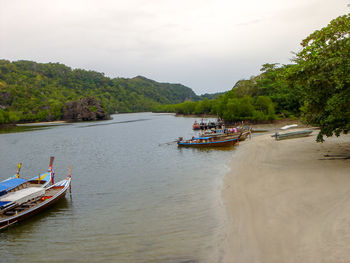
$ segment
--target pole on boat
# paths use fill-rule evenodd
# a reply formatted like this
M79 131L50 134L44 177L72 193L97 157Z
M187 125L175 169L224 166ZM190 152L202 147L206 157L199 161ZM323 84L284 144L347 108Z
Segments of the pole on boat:
M71 178L72 164L71 166L70 164L69 169L68 177Z
M17 167L16 178L19 178L20 176L20 172L22 164L23 163L18 163Z
M54 156L51 156L50 158L49 169L48 167L48 172L51 172L52 170L52 168L54 160Z
M71 178L72 165L69 166L68 178ZM70 184L69 189L71 195L71 181Z
M39 185L40 181L40 172L38 175L38 182L37 182Z
M49 166L48 171L50 174L51 180L51 184L54 184L54 173L52 169L53 164L54 160L54 158L52 155L50 158L50 162Z

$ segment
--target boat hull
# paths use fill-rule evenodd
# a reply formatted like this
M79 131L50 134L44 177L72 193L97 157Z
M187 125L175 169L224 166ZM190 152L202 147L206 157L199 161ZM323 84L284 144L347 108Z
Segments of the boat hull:
M210 142L200 142L196 143L196 142L191 143L183 142L178 142L178 146L181 147L222 147L233 146L238 140L236 137L235 139L231 139L227 140Z
M307 137L312 134L312 130L305 130L307 131L291 132L292 133L279 134L273 135L276 139L277 140L291 139L294 138Z
M0 220L0 230L4 229L16 223L24 220L40 212L53 205L57 202L64 198L70 184L70 179L68 179L68 182L61 191L59 191L56 195L29 209L7 218L3 219Z

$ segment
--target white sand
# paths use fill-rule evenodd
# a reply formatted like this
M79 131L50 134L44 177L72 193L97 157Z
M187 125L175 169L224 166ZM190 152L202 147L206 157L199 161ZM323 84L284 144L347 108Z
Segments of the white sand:
M67 124L67 121L52 121L48 122L39 122L25 123L21 123L15 125L17 126L45 126L62 125Z
M350 159L341 159L331 160L323 155L341 155L350 156L350 135L328 138L324 144L314 142L318 131L313 131L313 136L280 141L276 141L268 135L258 136L241 144L238 149L232 162L231 173L226 176L224 182L223 195L229 218L229 224L225 244L225 252L223 262L228 263L234 262L249 263L264 262L268 263L341 262L350 262Z

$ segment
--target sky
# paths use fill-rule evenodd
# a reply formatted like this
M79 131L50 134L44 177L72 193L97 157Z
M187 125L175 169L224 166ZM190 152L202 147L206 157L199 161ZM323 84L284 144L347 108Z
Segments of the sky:
M170 0L26 0L0 0L0 58L12 61L21 60L30 60L42 63L59 62L70 67L103 72L106 76L131 78L140 75L161 82L180 83L191 88L198 94L221 92L230 90L239 79L247 79L254 75L258 75L262 64L269 63L288 64L293 57L293 52L300 51L300 42L314 31L326 26L332 19L350 12L349 0Z

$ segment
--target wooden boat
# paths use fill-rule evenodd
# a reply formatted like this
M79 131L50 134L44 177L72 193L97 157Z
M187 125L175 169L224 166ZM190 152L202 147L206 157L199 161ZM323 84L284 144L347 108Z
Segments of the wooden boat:
M195 130L200 130L201 128L200 124L199 124L196 120L192 126L192 129Z
M206 123L203 122L203 118L202 120L199 124L196 120L192 126L192 129L194 130L198 130L215 129L220 128L224 125L223 124L221 121L213 122L213 121Z
M29 179L20 178L20 174L19 174L22 164L20 163L18 164L17 171L16 175L12 176L5 180L1 182L0 183L0 196L7 194L10 191L14 191L28 187L32 185L34 185L40 187L45 187L51 182L53 182L54 174L52 167L54 161L54 157L50 157L50 162L48 170L48 172L39 175L32 178L28 180Z
M8 178L0 183L0 196L4 195L9 191L29 181L23 178Z
M11 178L4 181L0 184L0 211L7 208L11 206L15 203L21 203L43 193L42 189L46 187L50 182L53 183L54 177L54 173L52 168L54 157L50 157L50 163L49 168L47 173L42 174L37 177L33 177L32 179L28 180L21 178L16 178L19 177L19 173L21 166L21 164L18 165L17 173L15 178Z
M222 135L227 135L227 129L213 129L209 130L206 130L198 136L203 137L216 137Z
M238 142L240 138L236 137L233 137L228 136L224 137L215 138L211 137L193 137L192 139L183 141L181 136L177 142L178 146L187 147L216 147L231 146Z
M247 131L243 131L240 135L239 139L240 141L244 141L249 135L251 139L251 134L252 134L251 130L245 130Z
M309 136L312 132L312 130L301 130L303 131L298 131L286 133L281 134L277 132L273 135L272 136L273 138L274 136L276 140L281 140L294 138L305 137Z
M235 131L233 132L228 129L218 129L216 130L210 131L206 133L199 135L199 137L214 137L218 138L221 137L225 137L229 136L231 137L235 137L239 138L240 141L244 141L250 134L251 136L251 131L250 129L246 129L238 131L239 132Z
M54 184L46 189L41 188L42 194L35 193L29 197L26 195L27 200L23 200L20 202L15 202L9 206L4 209L0 210L0 230L6 228L11 225L21 221L51 206L64 197L71 183L71 178L70 173L66 179ZM19 195L17 191L17 198Z

